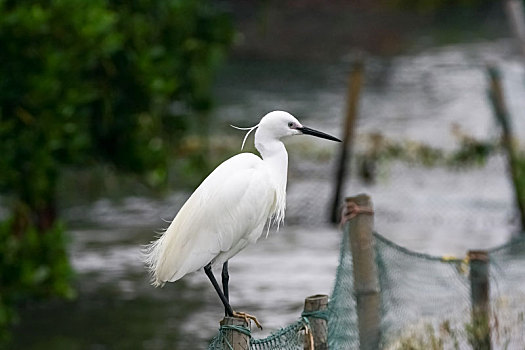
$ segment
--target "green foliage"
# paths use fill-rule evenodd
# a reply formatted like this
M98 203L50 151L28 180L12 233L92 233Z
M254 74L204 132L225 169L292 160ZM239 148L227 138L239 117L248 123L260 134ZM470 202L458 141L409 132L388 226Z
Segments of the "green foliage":
M16 317L13 305L27 298L41 298L55 296L70 298L74 297L74 292L69 283L72 272L68 260L65 242L63 225L55 224L44 236L34 227L28 229L23 235L17 236L12 234L13 221L7 221L0 224L0 345L7 340L8 336L6 330Z
M0 40L2 47L0 58L0 137L0 169L0 191L15 195L34 208L53 197L59 165L83 166L100 161L111 163L119 169L136 173L157 172L150 179L161 182L165 176L166 161L171 146L186 129L187 119L169 112L170 103L176 102L184 113L205 112L211 105L210 90L214 70L222 58L232 38L232 30L227 18L204 1L182 0L117 1L97 0L12 1L0 0Z
M483 166L491 155L501 149L499 142L478 140L456 131L459 143L458 148L450 152L421 143L407 140L399 141L390 140L379 134L375 134L369 135L369 147L367 151L357 156L362 164L399 160L411 164L420 164L427 167L445 166L456 169L460 169L470 167Z
M10 221L2 223L0 237L0 329L13 318L8 305L26 297L57 295L67 296L71 293L68 285L69 267L62 237L62 227L56 224L56 189L59 177L64 168L84 168L103 163L119 171L141 175L151 185L159 185L167 179L167 159L190 123L189 116L204 115L211 106L211 86L213 74L232 41L233 31L228 17L206 0L35 0L0 0L0 180L0 192L11 207Z
M469 343L473 349L480 350L490 350L491 346L490 335L491 330L490 327L489 322L486 318L482 317L476 317L472 322L465 325L465 330L467 334L467 338Z
M432 324L426 324L420 329L413 330L399 338L389 349L406 350L417 350L430 349L434 350L455 349L459 350L461 348L460 344L460 340L464 335L472 349L479 350L490 349L490 329L489 324L486 319L477 319L476 321L464 323L464 329L458 328L454 328L448 320L442 321L437 332Z
M444 340L443 338L447 335L440 334L436 334L433 325L427 324L422 334L408 336L401 339L396 349L409 350L429 349L434 350L444 350ZM455 348L459 350L459 347Z
M444 320L439 326L437 331L432 324L428 323L423 326L413 330L402 336L389 346L388 349L405 350L420 350L427 349L438 350L451 349L460 350L460 343L461 331L452 327L450 321Z

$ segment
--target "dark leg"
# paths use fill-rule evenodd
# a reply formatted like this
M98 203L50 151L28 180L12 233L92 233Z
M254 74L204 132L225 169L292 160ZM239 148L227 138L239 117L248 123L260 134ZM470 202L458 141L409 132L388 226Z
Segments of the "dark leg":
M226 314L231 317L233 316L233 311L227 299L220 288L217 281L216 280L211 269L211 263L210 263L203 268L205 272L219 296L225 308Z
M222 283L224 295L227 301L229 302L229 291L228 284L229 280L228 265L228 261L227 261L223 264L222 273ZM225 309L225 314L228 315L228 310Z

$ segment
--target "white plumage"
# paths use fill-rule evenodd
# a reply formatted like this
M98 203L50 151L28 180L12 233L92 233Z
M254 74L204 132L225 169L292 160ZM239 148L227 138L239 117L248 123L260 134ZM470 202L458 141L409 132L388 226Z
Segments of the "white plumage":
M287 176L288 155L281 139L287 136L302 134L309 134L338 141L334 137L302 126L296 118L286 112L274 111L263 117L258 125L249 129L248 133L257 128L255 135L255 146L263 158L251 153L242 153L227 160L220 165L206 178L185 203L167 229L158 239L145 248L145 262L152 275L152 282L156 286L175 281L187 274L200 269L209 264L217 266L226 262L249 244L255 243L262 233L265 225L271 221L279 224L284 218Z
M260 236L266 221L275 208L276 188L270 180L270 175L261 158L249 153L243 153L229 159L216 168L200 185L183 206L164 234L149 246L148 263L156 285L177 280L186 274L198 270L210 262L215 266L223 263L236 254L249 243L254 243Z

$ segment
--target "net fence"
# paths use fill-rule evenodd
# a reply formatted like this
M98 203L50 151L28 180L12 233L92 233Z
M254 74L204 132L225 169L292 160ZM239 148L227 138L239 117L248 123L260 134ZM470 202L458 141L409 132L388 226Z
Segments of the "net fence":
M471 290L469 276L469 262L467 258L441 257L414 252L398 245L379 234L374 232L374 242L380 289L380 349L478 349L479 345L475 340L478 330L471 322ZM525 342L525 238L518 238L502 246L489 250L490 316L491 341L493 349L523 349ZM342 239L339 264L333 290L325 317L328 322L328 343L330 349L359 349L359 325L356 294L354 286L353 258L349 246L349 225L347 225ZM297 322L287 326L262 339L250 339L250 349L304 349L305 330L309 325L307 317L300 317ZM208 349L234 349L225 338L225 330L221 329L211 343Z

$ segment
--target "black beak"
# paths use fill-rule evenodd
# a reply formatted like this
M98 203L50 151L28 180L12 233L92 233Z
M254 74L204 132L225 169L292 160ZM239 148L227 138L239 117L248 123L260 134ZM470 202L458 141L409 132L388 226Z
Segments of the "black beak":
M310 135L326 139L334 141L341 142L341 140L328 134L306 127L301 127L296 129L300 131L304 134L309 135Z

